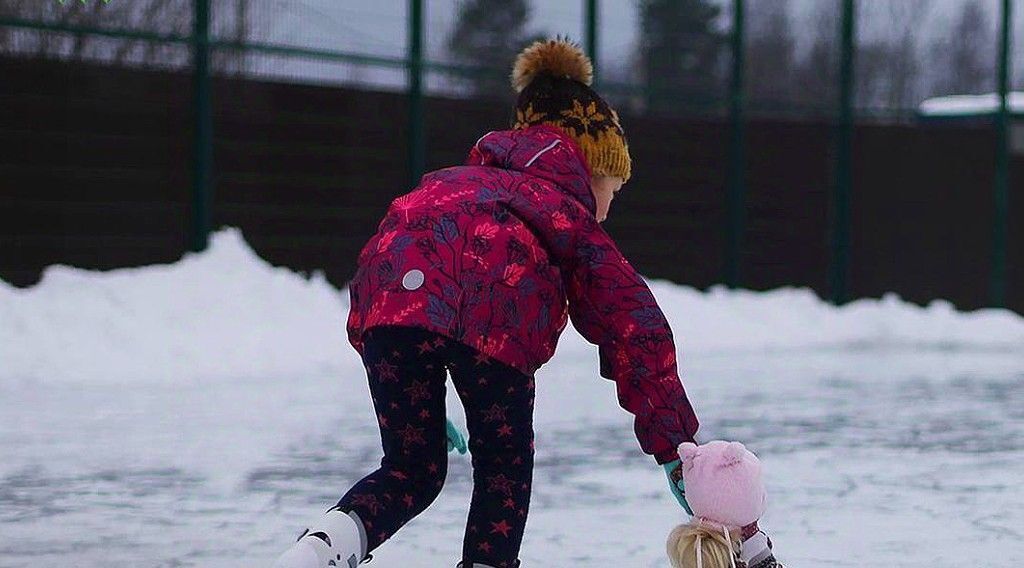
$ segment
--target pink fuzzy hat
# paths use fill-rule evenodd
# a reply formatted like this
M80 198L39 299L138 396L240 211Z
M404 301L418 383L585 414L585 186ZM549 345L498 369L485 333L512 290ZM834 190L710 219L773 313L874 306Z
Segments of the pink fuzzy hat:
M700 446L687 442L680 445L678 451L681 458L686 500L698 519L730 527L744 527L758 520L764 513L766 506L766 492L762 478L762 467L757 457L738 442L713 441Z

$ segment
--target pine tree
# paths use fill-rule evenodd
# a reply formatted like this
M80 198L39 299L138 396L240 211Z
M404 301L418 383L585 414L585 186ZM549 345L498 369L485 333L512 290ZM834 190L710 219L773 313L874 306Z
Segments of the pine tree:
M507 76L519 51L542 36L538 34L531 34L525 29L531 13L528 0L467 0L460 5L456 26L448 38L448 51L457 63L487 68L490 72L485 75L474 76L468 79L473 95L488 97L508 97L511 92Z
M800 60L794 73L795 83L798 87L794 93L794 100L800 104L802 111L808 113L833 112L837 106L839 93L838 85L840 64L839 25L841 15L838 1L816 4L810 17L811 41L808 51Z
M677 111L684 105L712 101L718 97L722 79L721 66L723 49L726 45L724 35L715 28L722 9L706 0L640 0L641 21L640 57L648 94L648 109L657 112Z
M747 90L752 105L769 109L776 109L792 102L792 94L796 87L794 73L796 65L796 41L793 34L789 13L789 0L776 0L750 15L749 34L746 56L746 68Z
M991 92L994 88L995 53L994 49L995 41L987 14L978 0L974 0L965 4L949 40L936 46L936 54L945 64L936 86L940 94L968 94L986 92Z

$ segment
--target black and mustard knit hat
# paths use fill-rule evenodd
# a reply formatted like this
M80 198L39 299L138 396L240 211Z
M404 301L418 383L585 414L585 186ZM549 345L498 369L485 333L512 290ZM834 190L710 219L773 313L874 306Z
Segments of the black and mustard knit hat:
M514 128L521 129L540 124L552 125L567 133L578 142L594 176L612 176L628 180L631 174L631 161L625 136L617 114L591 87L593 72L592 62L578 46L568 41L559 39L536 42L518 54L512 73L512 85L518 93Z

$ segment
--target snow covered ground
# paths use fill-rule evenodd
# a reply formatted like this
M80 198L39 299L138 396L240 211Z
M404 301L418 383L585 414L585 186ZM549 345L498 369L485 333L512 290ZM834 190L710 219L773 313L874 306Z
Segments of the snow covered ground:
M332 502L379 459L379 445L362 369L343 335L347 298L317 277L310 281L259 261L235 230L218 234L210 251L172 265L99 273L55 267L35 289L17 290L0 283L0 568L49 566L212 567L264 566L292 540L304 521ZM766 463L771 503L764 522L783 560L793 567L876 565L890 567L1015 566L1024 546L1024 319L1004 311L959 313L943 303L919 309L892 297L833 309L802 289L761 293L693 290L656 281L652 286L678 334L686 386L703 421L703 436L744 440ZM615 406L613 384L596 377L596 352L569 329L554 360L538 374L536 487L523 554L524 567L581 566L663 567L663 537L682 517L653 461L638 452L627 415ZM442 567L455 565L470 488L468 459L452 457L448 484L436 504L380 549L371 567ZM462 423L460 405L450 397L449 412Z
M924 116L974 116L986 114L994 114L998 112L1001 106L999 93L989 93L981 95L955 95L931 98L922 102L919 107L920 114ZM1024 92L1012 92L1007 95L1007 106L1012 114L1024 114Z

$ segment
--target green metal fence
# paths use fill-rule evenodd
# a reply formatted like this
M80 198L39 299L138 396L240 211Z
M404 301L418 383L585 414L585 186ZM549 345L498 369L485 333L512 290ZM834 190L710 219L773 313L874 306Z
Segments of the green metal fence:
M656 101L669 95L677 108L722 119L730 128L723 279L730 287L744 284L738 260L743 249L746 151L744 126L751 115L811 116L834 123L834 178L832 186L830 286L834 303L848 302L849 233L854 122L861 120L907 120L914 111L897 105L882 109L858 102L857 70L871 70L876 61L857 57L863 46L858 40L860 12L889 1L891 8L906 6L902 0L828 0L817 4L834 10L834 18L826 11L822 21L835 27L837 42L832 94L812 103L773 99L773 93L754 93L763 85L747 77L766 63L747 59L765 46L752 45L747 21L752 10L768 10L768 0L705 0L720 10L728 29L721 30L729 51L722 83L701 97L679 98L678 93L661 93L652 82L641 85L615 79L615 62L603 56L602 34L608 24L602 16L618 6L607 0L569 0L581 20L577 29L546 30L549 34L582 35L582 43L594 59L597 88L620 101ZM431 74L458 78L505 77L507 69L430 59L428 51L428 11L432 3L452 0L404 0L407 26L404 50L385 54L334 49L268 38L256 39L249 33L230 34L216 27L215 11L230 4L236 28L244 29L254 7L267 18L276 14L271 0L167 0L162 9L190 14L191 25L165 25L157 18L143 13L143 26L105 25L99 5L113 10L129 0L78 0L66 3L53 0L52 5L35 13L0 8L0 32L62 35L73 38L91 37L186 49L190 55L180 64L193 75L194 114L193 209L192 249L201 251L208 245L215 166L212 151L211 76L224 71L217 68L218 56L237 56L243 61L234 72L260 75L245 62L251 57L303 59L329 64L347 64L404 74L403 87L409 104L408 147L409 180L414 183L423 172L429 135L424 129L424 102ZM1010 156L1009 137L1011 117L1007 102L1011 84L1013 8L1017 0L990 0L999 3L998 31L991 68L998 69L996 87L1003 100L994 122L997 133L994 241L991 282L991 304L1005 305ZM58 12L78 4L101 18L62 18ZM830 57L825 57L825 71L831 71ZM175 60L167 59L167 66L176 66ZM797 83L789 91L800 91Z

